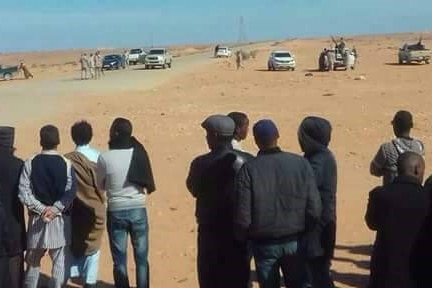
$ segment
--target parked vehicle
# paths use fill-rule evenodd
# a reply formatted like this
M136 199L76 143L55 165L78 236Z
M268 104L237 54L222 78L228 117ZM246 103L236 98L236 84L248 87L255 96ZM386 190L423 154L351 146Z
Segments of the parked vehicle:
M104 56L103 60L103 64L102 69L105 70L111 70L115 69L118 70L123 67L123 59L122 55L114 54L112 55L108 55Z
M147 54L143 48L139 48L135 49L131 49L128 56L128 61L129 65L131 65L144 64L145 58Z
M403 64L405 63L410 64L413 62L429 64L430 62L431 54L431 50L425 48L425 46L419 40L419 43L411 45L407 44L404 44L402 48L399 49L398 60L399 58L399 64Z
M343 53L341 53L340 49L330 49L328 53L332 53L334 62L333 65L333 70L335 71L339 68L344 68L342 69L347 70L349 68L353 70L355 68L356 58L356 57L350 48L344 48Z
M288 51L272 51L270 55L268 62L268 69L269 71L273 71L281 69L291 70L294 71L296 67L296 63L294 55L293 55Z
M149 51L145 59L145 68L147 69L151 68L160 67L164 69L173 67L172 66L172 57L169 52L166 48L156 48L149 50Z
M222 47L218 47L217 51L216 52L216 57L219 58L228 58L232 56L232 49L228 47L224 46Z
M12 78L19 74L19 66L14 66L8 67L0 65L0 79L8 81L9 80L14 79Z

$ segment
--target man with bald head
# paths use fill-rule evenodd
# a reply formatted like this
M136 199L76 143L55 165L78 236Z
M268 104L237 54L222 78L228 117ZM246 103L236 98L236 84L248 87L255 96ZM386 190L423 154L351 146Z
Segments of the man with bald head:
M422 185L425 168L425 160L416 152L405 152L399 157L397 163L398 175L392 183L373 189L369 195L369 201L365 219L368 226L371 230L376 231L376 238L371 260L371 267L369 288L412 288L416 287L410 272L409 266L412 249L428 213L430 200Z

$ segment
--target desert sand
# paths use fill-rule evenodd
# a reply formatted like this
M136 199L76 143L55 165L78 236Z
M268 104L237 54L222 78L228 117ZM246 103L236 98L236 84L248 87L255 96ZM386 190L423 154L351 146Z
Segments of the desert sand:
M348 47L356 46L360 56L356 70L325 73L316 72L318 55L322 49L330 44L328 39L299 39L287 41L262 43L251 48L259 51L257 58L245 61L244 70L236 71L233 60L211 59L211 52L177 59L171 71L148 71L136 70L108 72L105 78L99 81L79 81L77 67L65 71L38 71L34 80L0 82L0 124L14 124L17 128L17 154L25 158L38 151L38 131L42 124L53 123L61 129L62 135L61 153L74 149L68 131L75 120L86 119L93 124L95 133L93 145L103 151L107 149L108 130L112 120L119 115L129 118L134 122L134 134L145 144L153 162L157 191L149 197L151 286L156 288L177 287L191 288L198 287L196 273L196 226L194 216L194 201L185 188L185 180L190 162L194 157L207 151L204 132L200 127L201 121L209 114L230 112L236 110L247 112L252 122L265 118L273 118L278 125L281 133L280 145L285 150L300 153L297 137L297 128L304 116L322 115L331 121L334 129L331 145L339 165L337 251L333 266L334 274L338 287L367 287L370 246L373 242L374 234L368 230L363 221L369 190L380 182L369 174L369 163L381 143L393 137L390 122L394 113L401 108L414 113L415 128L413 134L426 144L428 174L432 173L428 151L432 144L432 129L427 120L432 117L432 112L427 109L432 103L432 65L396 65L398 49L405 40L416 41L416 34L400 35L346 37ZM295 72L267 72L267 55L274 49L288 49L296 55L298 66ZM111 255L105 238L103 245L99 279L108 287L113 287ZM31 54L18 55L30 65L41 65L39 58ZM243 145L252 153L258 152L250 136ZM129 259L130 278L134 284L134 269L131 253ZM426 46L432 46L432 34L423 34ZM49 275L49 264L45 261L43 271ZM366 80L354 80L362 74ZM311 77L304 76L309 72L313 73ZM59 63L51 58L50 63ZM71 55L79 56L72 50Z

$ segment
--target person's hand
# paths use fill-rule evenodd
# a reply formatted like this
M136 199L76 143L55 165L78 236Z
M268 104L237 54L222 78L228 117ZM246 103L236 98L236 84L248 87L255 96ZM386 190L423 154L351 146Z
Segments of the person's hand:
M51 222L57 215L55 210L54 207L50 206L48 208L47 206L42 214L42 217L44 222L47 223Z

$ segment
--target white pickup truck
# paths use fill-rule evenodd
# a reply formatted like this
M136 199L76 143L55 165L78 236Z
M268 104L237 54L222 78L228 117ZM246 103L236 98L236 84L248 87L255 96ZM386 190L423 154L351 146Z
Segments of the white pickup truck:
M425 47L420 41L419 43L412 45L405 44L402 48L399 49L399 53L398 56L399 60L399 64L405 64L403 63L412 64L410 63L415 62L419 63L424 62L425 64L429 64L430 62L431 54L431 50L425 48Z
M218 47L217 51L216 52L216 57L219 58L228 58L232 56L232 49L228 47Z
M135 65L140 63L144 63L144 60L146 56L146 53L144 49L142 48L137 48L135 49L130 49L127 61L128 60L129 65Z
M151 68L160 67L164 69L173 67L172 66L172 57L169 52L168 49L164 48L154 48L150 50L149 50L147 55L145 59L145 68L147 69Z

